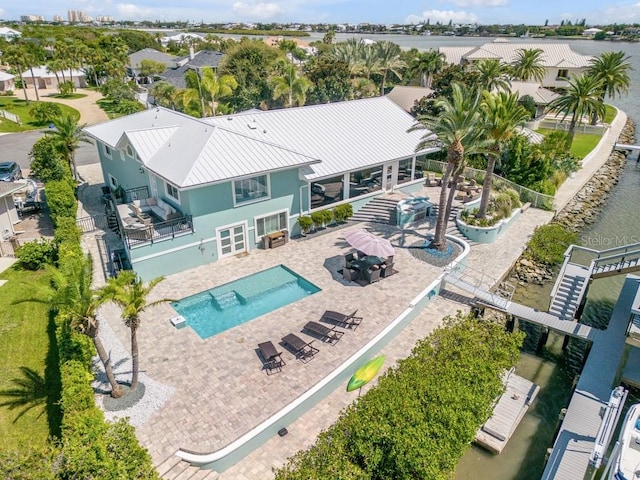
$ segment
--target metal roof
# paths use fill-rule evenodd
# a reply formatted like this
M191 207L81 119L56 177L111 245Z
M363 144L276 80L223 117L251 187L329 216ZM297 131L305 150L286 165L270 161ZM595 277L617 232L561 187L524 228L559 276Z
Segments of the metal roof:
M87 134L114 148L124 148L127 143L134 148L140 160L149 170L182 189L199 185L224 181L239 177L253 175L271 171L310 165L321 160L288 148L272 144L264 140L241 134L174 111L158 107L100 124L85 128Z
M150 48L145 48L129 55L129 60L131 68L138 68L142 60L151 60L155 61L160 62L166 65L174 63L180 60L180 57L173 56L157 50Z
M585 68L589 66L593 57L588 55L583 55L573 51L568 44L558 43L521 43L499 42L490 42L477 47L467 47L464 52L465 47L442 47L438 50L445 55L446 62L452 64L460 64L464 60L476 60L486 58L499 58L506 63L511 63L516 60L518 51L525 49L539 49L543 51L541 58L542 64L546 67L569 68Z
M319 158L322 162L311 167L313 172L306 176L309 180L333 176L381 164L388 161L411 157L425 131L407 132L415 123L415 119L386 96L365 99L302 107L249 113L209 118L208 122L297 151L314 158Z
M402 86L398 85L393 88L386 96L403 109L408 112L410 112L416 101L420 100L424 97L430 96L434 91L430 88L414 86Z
M6 81L15 78L15 76L10 74L9 73L4 71L0 71L0 81Z
M6 182L0 181L0 198L7 196L14 193L21 189L25 188L27 185L27 181L13 182Z
M541 86L540 84L532 82L511 81L510 91L518 94L518 98L528 95L532 97L537 105L546 105L559 96L559 95L552 91Z

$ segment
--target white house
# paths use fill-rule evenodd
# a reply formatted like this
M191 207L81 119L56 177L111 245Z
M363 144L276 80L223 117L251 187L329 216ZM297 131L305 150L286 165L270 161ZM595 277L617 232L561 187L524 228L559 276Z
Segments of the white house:
M39 89L57 89L59 84L65 81L72 81L76 88L83 88L87 86L86 77L85 72L78 70L66 70L58 72L52 72L45 66L40 66L22 72L22 77L28 87L33 87L35 83Z
M498 42L493 41L476 47L440 47L439 51L445 56L445 61L450 64L466 65L470 69L473 63L483 59L496 59L508 64L515 61L520 50L542 49L541 61L547 72L541 83L543 87L566 87L570 78L575 75L579 75L588 69L593 57L588 55L583 55L573 51L568 44L552 43L514 43L502 41Z
M0 38L10 41L16 38L20 38L22 34L18 31L7 27L0 27Z
M583 36L588 37L592 37L596 35L596 34L601 32L604 31L598 28L593 27L591 28L585 29L582 33Z
M0 71L0 92L4 92L15 89L14 80L14 76L4 71Z

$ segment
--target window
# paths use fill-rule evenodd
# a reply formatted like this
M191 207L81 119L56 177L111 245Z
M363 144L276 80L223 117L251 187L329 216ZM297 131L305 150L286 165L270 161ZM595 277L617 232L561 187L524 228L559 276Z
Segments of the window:
M111 186L114 189L118 187L118 183L117 179L110 174L108 174L110 187Z
M107 145L104 145L104 150L106 155L110 157L112 156L111 148Z
M288 228L288 223L287 212L283 211L278 213L255 219L257 240L270 233L286 229Z
M126 150L128 156L133 157L134 157L134 153L132 147L129 145L127 145Z
M179 197L179 193L178 189L174 186L168 183L166 185L166 191L167 195L179 202L180 201Z
M270 197L269 186L269 179L268 175L259 175L261 176L252 177L234 181L233 184L234 196L235 204L249 203L269 198Z
M567 69L559 69L558 72L556 80L567 80L569 76L568 71Z

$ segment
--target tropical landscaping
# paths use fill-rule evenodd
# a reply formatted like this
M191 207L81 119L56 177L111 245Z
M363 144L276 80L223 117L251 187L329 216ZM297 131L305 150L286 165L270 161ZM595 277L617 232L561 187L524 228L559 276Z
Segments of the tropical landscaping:
M549 109L571 120L568 133L540 130L546 139L534 146L516 132L530 116L520 100L507 91L510 79L537 79L540 74L536 51L524 51L514 66L484 61L469 75L455 68L446 68L437 52L405 52L386 41L373 46L354 41L334 45L329 36L318 47L318 55L308 58L284 41L276 48L248 40L228 45L214 43L228 54L217 73L208 67L188 74L185 89L175 89L159 81L152 89L159 104L200 118L252 108L281 108L369 97L386 92L391 84L414 83L432 87L435 92L425 111L418 114L415 128L426 132L420 147L438 144L446 156L438 216L431 247L444 250L446 226L457 186L467 165L486 169L479 208L466 214L465 221L486 224L506 217L521 202L517 192L492 189L494 172L533 190L551 194L574 171L599 138L575 132L579 118L607 121L612 112L604 104L605 95L622 95L629 86L625 57L618 55L605 61L609 73L596 77L595 61L593 75L572 79L569 88ZM36 355L25 357L0 348L0 360L8 360L10 378L0 378L1 393L19 408L34 407L14 424L19 426L7 447L20 450L26 438L33 442L26 466L45 465L52 478L99 478L155 478L148 455L141 449L129 424L106 424L92 397L90 356L97 351L115 398L125 391L112 374L110 360L97 335L100 326L97 311L102 303L112 301L121 307L123 320L130 331L133 372L129 390L137 390L139 369L137 339L141 312L158 303L145 300L161 278L145 284L133 273L122 274L103 289L92 288L92 263L81 251L75 219L76 203L73 195L74 153L84 136L71 111L49 112L32 101L29 108L35 122L53 123L56 128L33 148L34 168L46 183L56 234L55 242L24 245L18 253L22 270L8 272L3 279L40 285L25 299L23 290L5 300L8 314L2 327L26 334ZM348 410L313 446L277 473L277 478L345 477L356 478L406 478L448 475L480 423L490 415L492 402L500 391L499 373L514 364L521 338L505 334L501 327L461 317L416 346L412 355L387 374L378 386ZM140 108L134 100L136 86L123 80L124 56L132 47L116 35L108 40L98 35L91 42L121 52L111 58L87 52L72 65L87 68L106 96L113 114L128 114ZM305 230L342 222L352 214L342 206L305 216ZM46 406L48 429L32 423ZM0 410L0 424L13 423L12 410ZM64 47L54 46L54 57L64 58ZM409 441L397 432L413 431ZM437 458L441 461L425 464L424 458ZM409 412L404 419L396 416L399 410ZM480 356L487 362L472 361Z

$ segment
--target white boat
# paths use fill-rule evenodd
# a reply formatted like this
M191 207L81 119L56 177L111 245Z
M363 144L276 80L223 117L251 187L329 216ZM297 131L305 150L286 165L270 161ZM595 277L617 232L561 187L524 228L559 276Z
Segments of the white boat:
M613 480L632 480L640 478L640 404L634 404L630 408L625 418L618 442L619 454L616 458L611 478Z

